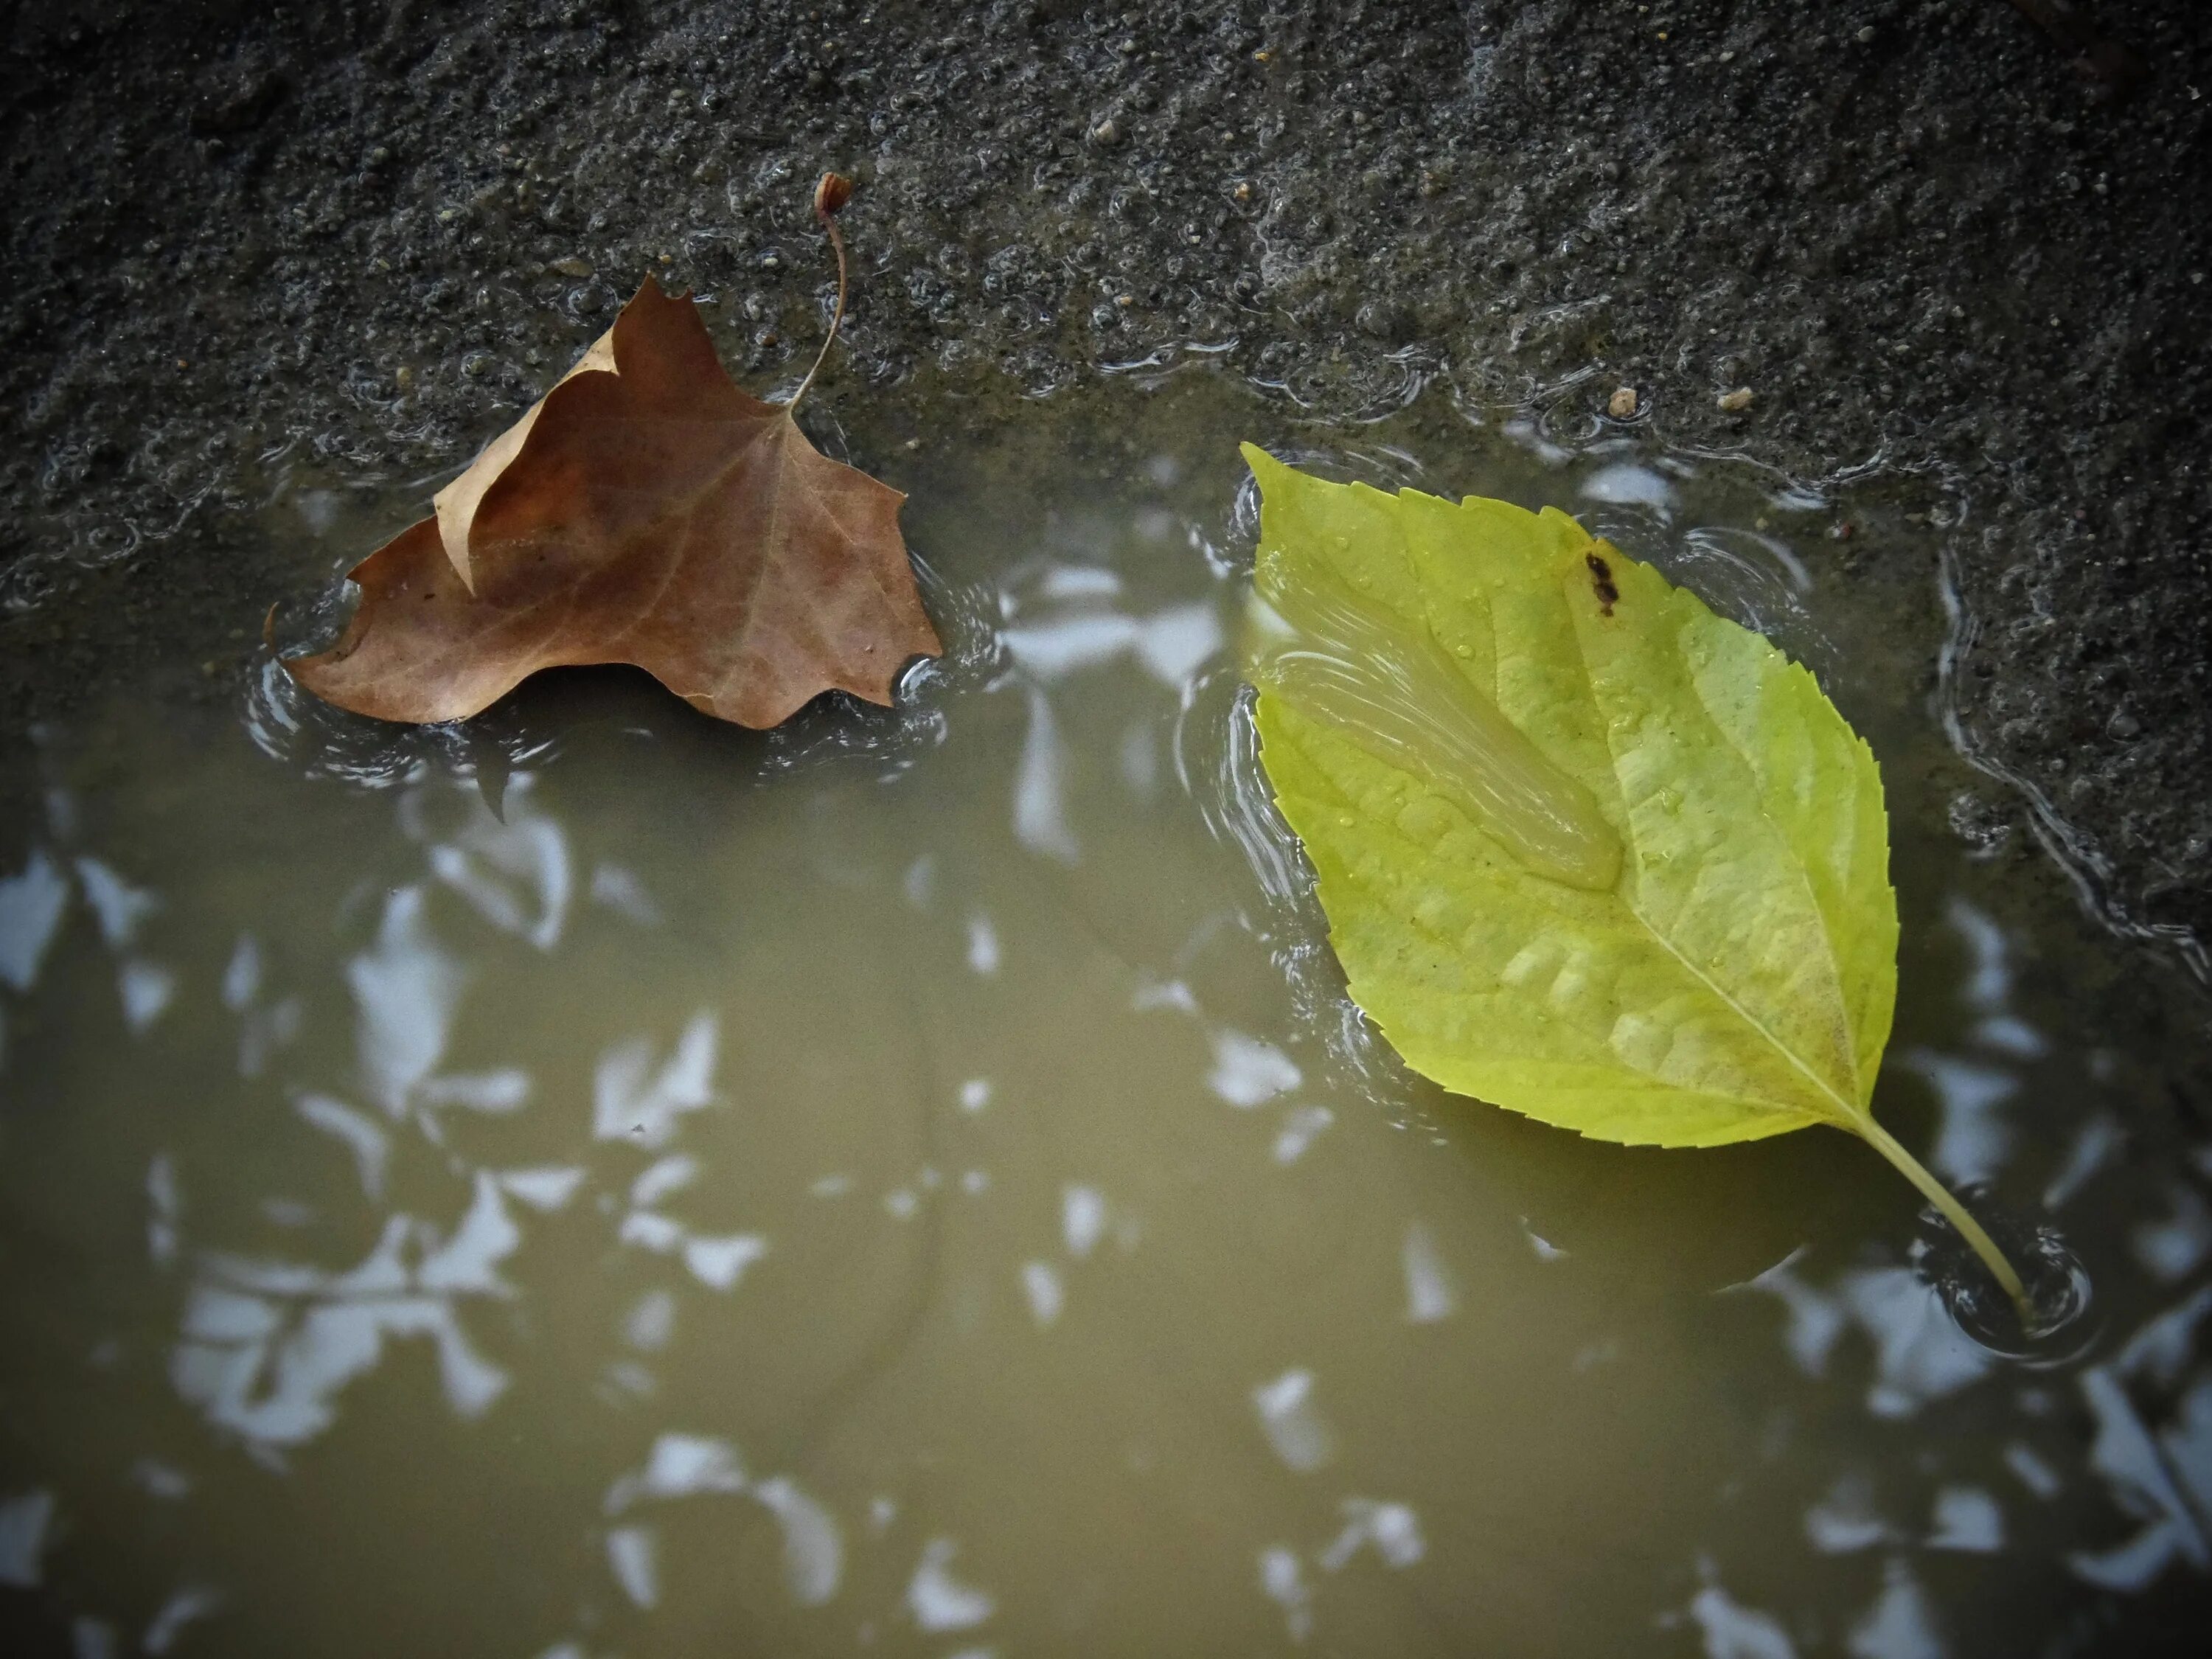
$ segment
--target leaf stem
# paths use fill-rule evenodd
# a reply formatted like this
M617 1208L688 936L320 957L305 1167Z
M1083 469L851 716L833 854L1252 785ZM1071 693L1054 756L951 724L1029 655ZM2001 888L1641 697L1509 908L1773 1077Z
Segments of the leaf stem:
M1857 1127L1862 1136L1915 1186L1950 1222L1989 1269L2012 1300L2025 1328L2032 1328L2035 1314L2021 1277L1984 1229L1958 1199L1869 1115L1861 1116Z
M813 195L813 207L816 217L827 234L835 253L837 275L837 295L833 316L817 357L800 386L785 406L787 412L794 412L819 372L838 334L846 305L848 289L847 252L833 216L849 198L852 183L836 173L824 173Z

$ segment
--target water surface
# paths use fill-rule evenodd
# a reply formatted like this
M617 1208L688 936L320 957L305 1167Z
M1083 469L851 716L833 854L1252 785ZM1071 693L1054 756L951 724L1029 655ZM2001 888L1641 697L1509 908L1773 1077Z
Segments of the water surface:
M469 727L409 732L333 714L266 671L213 716L139 705L41 732L11 781L0 868L0 1609L40 1652L241 1655L1171 1654L1932 1656L2158 1650L2200 1607L2212 1534L2212 1138L2200 1115L2203 1009L2186 986L2081 921L2047 871L1961 842L1945 819L1965 775L1940 735L1942 490L1896 478L1796 485L1736 460L1665 454L1632 430L1462 410L1437 390L1369 426L1309 423L1294 403L1189 372L1131 379L982 438L891 449L947 658L911 673L896 713L824 702L770 735L714 726L627 671L547 676ZM1806 659L1877 748L1890 792L1905 934L1899 1024L1876 1108L1947 1180L1981 1184L2015 1228L2054 1228L2094 1291L2065 1338L2021 1363L1962 1334L1942 1293L1969 1270L1879 1158L1838 1133L1693 1154L1600 1146L1442 1093L1404 1073L1347 1004L1295 847L1267 807L1230 653L1255 528L1239 436L1342 476L1560 505ZM420 510L419 488L295 474L252 532L294 550L305 589Z

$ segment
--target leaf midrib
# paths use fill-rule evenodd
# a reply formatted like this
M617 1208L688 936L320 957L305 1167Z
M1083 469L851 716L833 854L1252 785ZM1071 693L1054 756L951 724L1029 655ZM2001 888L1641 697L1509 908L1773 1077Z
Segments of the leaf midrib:
M1616 893L1611 896L1662 949L1720 1001L1802 1073L1829 1099L1836 1102L1844 1118L1855 1120L1861 1115L1806 1066L1802 1060L1771 1030L1690 961L1632 905ZM1422 921L1416 909L1393 915L1401 925L1456 954L1459 942L1440 929ZM1721 1097L1739 1103L1747 1111L1790 1115L1803 1109L1760 1097L1729 1093ZM1346 878L1373 896L1386 911L1390 909L1379 891L1359 879L1347 863ZM1385 827L1384 831L1421 856L1434 856L1431 851ZM1342 804L1358 812L1359 802L1332 781L1328 784ZM1673 1087L1661 1079L1639 1072L1656 1087ZM1316 769L1323 779L1329 778L1327 768L1316 764ZM1720 1093L1705 1085L1702 1092Z
M1759 816L1790 850L1790 877L1800 888L1819 929L1832 979L1840 993L1842 966L1826 916L1812 886L1803 859L1767 810L1756 782L1759 771L1715 713L1680 647L1679 628L1667 642L1684 670L1685 681L1716 738L1753 780L1752 793L1759 802ZM1671 957L1785 1060L1835 1106L1841 1120L1854 1123L1866 1115L1856 1099L1848 1102L1764 1021L1680 951L1625 894L1620 905ZM1570 627L1586 691L1600 729L1607 733L1607 753L1618 789L1621 784L1619 751L1613 746L1581 629ZM1624 880L1639 868L1636 832L1624 790L1620 795L1629 860L1625 862ZM1856 1031L1851 1030L1847 1008L1838 1008L1854 1085L1858 1083Z

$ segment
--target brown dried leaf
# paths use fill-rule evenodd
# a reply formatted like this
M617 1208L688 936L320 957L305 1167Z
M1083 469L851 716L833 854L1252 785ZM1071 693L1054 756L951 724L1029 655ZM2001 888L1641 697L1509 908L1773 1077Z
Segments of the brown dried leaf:
M903 495L815 451L784 406L760 402L729 380L689 296L670 298L649 279L575 368L438 496L436 516L412 526L351 571L362 601L333 649L285 663L305 689L342 708L386 720L430 723L477 714L538 669L575 664L633 663L708 714L754 728L775 726L818 693L836 688L884 705L904 663L942 648L921 606L896 520Z

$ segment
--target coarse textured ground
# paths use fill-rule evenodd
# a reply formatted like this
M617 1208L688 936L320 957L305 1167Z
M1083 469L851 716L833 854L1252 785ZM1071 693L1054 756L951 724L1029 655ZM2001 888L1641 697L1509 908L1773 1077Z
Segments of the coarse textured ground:
M1195 343L1326 409L1355 410L1435 370L1474 398L1536 396L1594 422L1618 385L1640 389L1644 420L1682 445L1737 447L1810 477L1879 459L1942 469L1966 509L1953 549L1975 635L1952 676L1967 747L2009 780L1959 801L1960 833L1996 842L2030 821L2065 837L2110 906L2138 922L2212 933L2212 772L2203 607L2212 517L2212 11L2195 0L2098 0L2097 21L2151 66L2132 100L2100 103L2060 50L2001 0L1412 0L1299 5L507 0L476 4L21 0L0 13L7 280L0 285L0 683L7 732L118 687L221 689L249 655L274 580L241 545L276 456L386 477L433 476L467 458L601 328L642 270L708 294L725 352L757 387L793 376L818 337L827 270L806 212L808 179L835 165L862 180L847 221L862 265L844 362L817 398L824 419L868 400L933 443L1025 409L1020 396Z

